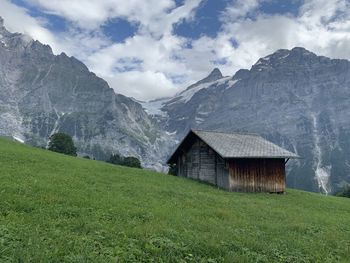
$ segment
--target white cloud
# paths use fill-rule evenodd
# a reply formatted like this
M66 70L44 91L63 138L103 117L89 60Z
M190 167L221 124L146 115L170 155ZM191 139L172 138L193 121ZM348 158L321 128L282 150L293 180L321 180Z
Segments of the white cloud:
M92 29L98 28L112 18L123 18L131 22L140 23L141 28L156 34L160 32L170 32L173 24L183 19L187 18L194 8L199 4L200 0L187 0L184 5L176 8L174 0L149 0L145 1L141 0L98 0L53 0L49 1L45 0L30 0L31 4L42 8L45 12L63 17L76 24L81 28Z
M0 0L0 15L3 17L5 26L9 31L15 32L19 32L24 33L42 42L51 45L52 49L59 48L56 44L56 42L53 35L50 31L45 28L46 21L34 18L33 18L28 14L26 9L17 6L6 0Z
M7 0L0 0L0 15L3 17L5 26L10 32L19 32L30 36L34 39L46 44L50 45L54 53L58 54L62 52L79 57L82 53L82 59L104 46L110 44L107 38L97 31L84 31L78 30L72 27L66 32L52 32L46 28L49 22L42 18L38 17L34 18L29 14L27 9L18 6Z
M0 0L0 15L4 17L6 26L12 31L24 32L44 43L50 44L56 53L63 51L80 59L94 72L107 80L110 85L117 92L143 100L172 95L186 86L206 76L212 68L218 66L225 75L231 75L240 68L248 68L260 58L282 48L292 48L296 46L302 46L316 53L336 58L350 58L350 3L346 0L305 0L297 15L288 14L268 15L258 10L262 0L230 0L227 9L221 14L222 28L216 37L203 36L195 40L174 35L173 26L185 20L190 22L202 0L186 0L182 6L176 6L174 0L127 0L102 0L98 1L88 0L30 0L29 3L45 12L63 17L69 24L66 32L50 32L47 28L48 21L31 17L26 9L17 6L8 0ZM102 33L101 26L116 18L126 19L137 26L137 33L117 44ZM182 82L178 83L179 78Z
M223 15L222 20L226 22L230 21L233 22L240 18L244 18L249 14L257 9L259 5L259 0L232 0L233 3L227 7L223 13Z
M127 72L117 73L110 77L105 77L105 79L121 93L121 94L135 98L143 100L150 100L155 98L155 93L157 97L165 97L170 94L174 94L178 89L164 74L160 72L148 71L129 71ZM142 85L139 84L142 83Z

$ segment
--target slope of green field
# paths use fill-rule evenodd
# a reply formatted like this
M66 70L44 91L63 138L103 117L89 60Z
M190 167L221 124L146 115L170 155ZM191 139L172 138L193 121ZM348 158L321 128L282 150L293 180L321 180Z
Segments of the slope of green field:
M293 190L288 190L286 195L229 193L197 182L147 171L115 166L100 162L70 157L26 146L0 139L0 262L350 262L350 199L333 197Z

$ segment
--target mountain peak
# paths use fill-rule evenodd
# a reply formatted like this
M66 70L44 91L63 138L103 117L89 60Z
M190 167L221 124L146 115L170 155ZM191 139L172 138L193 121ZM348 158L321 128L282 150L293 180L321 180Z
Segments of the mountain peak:
M293 54L297 54L303 56L316 56L314 57L318 56L314 53L302 47L295 47L289 51L291 52L289 53Z
M300 56L315 56L317 55L303 47L295 47L291 49L280 49L270 55L264 58L272 57L275 58L284 58L288 56L286 55L290 55L295 56L295 55Z
M222 73L221 72L218 68L214 68L208 76L207 78L212 78L219 79L223 77Z
M223 78L223 76L221 72L218 68L214 68L208 76L196 83L196 84L200 84L210 82L216 81L217 80Z
M302 47L295 47L291 49L280 49L269 55L259 59L251 68L256 70L261 71L268 68L279 67L287 63L292 64L300 64L311 63L318 56L310 51Z
M303 47L295 47L290 50L293 51L295 52L295 51L299 52L308 53L312 53L312 52Z
M215 81L219 79L223 78L223 76L221 72L218 68L214 68L209 75L201 80L190 86L185 90L193 89L192 88L204 83L214 82Z

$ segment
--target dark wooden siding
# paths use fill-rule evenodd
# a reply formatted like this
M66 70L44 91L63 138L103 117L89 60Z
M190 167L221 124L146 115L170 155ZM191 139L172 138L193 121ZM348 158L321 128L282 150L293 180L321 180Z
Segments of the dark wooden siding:
M194 179L199 179L200 161L199 147L199 143L200 142L196 141L186 154L186 159L187 173L186 177L188 177Z
M216 155L216 176L217 180L216 185L217 185L221 188L223 188L227 190L229 190L230 185L229 184L229 171L228 166L223 158L221 158L217 153Z
M177 175L183 177L187 176L186 175L185 166L185 155L182 155L178 157L177 164Z
M222 188L229 189L228 169L225 165L225 161L214 151L205 143L199 139L196 139L188 150L183 152L178 158L178 175L207 182L211 184L217 185Z
M199 143L199 158L200 162L199 179L206 182L217 185L216 184L216 169L215 165L216 161L216 154L208 145L201 141Z
M284 159L234 159L229 161L229 171L230 189L231 191L250 192L285 192L285 166Z

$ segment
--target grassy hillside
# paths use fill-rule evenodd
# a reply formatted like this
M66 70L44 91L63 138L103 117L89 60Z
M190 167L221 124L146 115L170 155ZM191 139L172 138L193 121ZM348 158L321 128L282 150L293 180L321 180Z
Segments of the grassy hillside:
M333 197L293 190L289 190L285 195L229 193L197 182L147 171L115 166L100 162L65 156L7 141L0 139L0 262L185 262L350 262L350 199Z

